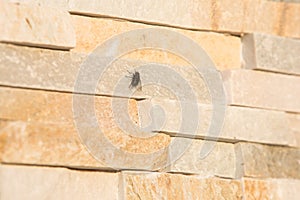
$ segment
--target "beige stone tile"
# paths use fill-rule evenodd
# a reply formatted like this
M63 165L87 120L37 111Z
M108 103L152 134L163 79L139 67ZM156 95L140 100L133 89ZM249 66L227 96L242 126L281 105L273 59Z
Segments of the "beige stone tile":
M32 4L30 5L24 4L10 3L6 1L0 1L0 42L14 43L24 45L50 48L59 49L69 49L75 47L76 42L75 33L72 24L70 16L68 12L55 8L40 6Z
M236 161L234 149L234 144L228 143L210 141L198 140L194 140L186 138L172 138L172 141L170 145L170 150L169 159L171 164L164 170L168 172L187 173L196 174L203 177L211 177L216 176L220 177L233 178L239 176L238 171L236 168ZM200 156L200 152L206 147L204 146L205 142L210 143L213 147L213 148L206 157L202 158ZM180 155L181 156L176 159L176 155ZM182 147L187 147L185 149Z
M70 124L32 123L17 121L15 122L2 120L0 126L0 142L1 162L8 163L30 164L56 166L66 166L76 168L109 169L113 168L118 169L144 169L153 170L158 169L165 165L167 157L167 149L165 149L169 142L168 136L161 134L156 135L151 138L136 138L125 134L117 130L111 130L103 131L105 138L101 140L96 137L99 131L86 128L89 135L93 134L93 137L86 141L90 142L83 145L82 141L86 138L80 137L74 126ZM100 152L99 154L95 155L95 150L94 146L90 147L91 142L99 145L106 154ZM88 152L92 152L100 161L98 161ZM111 146L109 148L105 145L108 141ZM86 145L89 145L88 151ZM133 156L137 154L142 156Z
M0 198L8 200L22 199L26 200L39 199L84 199L100 199L115 200L119 199L119 190L118 186L119 178L119 173L111 173L92 171L78 171L62 168L54 168L29 166L0 165L0 178L1 182L0 187Z
M123 179L124 195L125 199L170 199L179 200L184 199L188 200L197 199L242 199L242 190L240 182L236 180L223 179L217 178L203 178L196 176L189 176L177 174L160 173L126 172L121 173Z
M118 60L106 68L106 71L101 74L101 66L97 67L100 62L97 58L89 60L89 62L94 62L90 65L82 65L85 55L77 53L43 50L34 48L18 47L11 45L0 45L0 55L0 85L52 90L84 93L123 97L147 98L155 96L174 99L181 97L185 99L190 99L194 94L200 103L210 103L210 96L204 80L196 71L192 66L166 66L162 67L155 65L154 67L142 66L149 63L140 61ZM140 73L143 87L142 91L137 90L133 90L128 87L131 81L128 77L128 71L133 71L137 69ZM79 86L85 85L87 87L83 89L79 88L75 89L75 85L79 79L83 82ZM183 89L187 87L191 87L194 91L188 93ZM91 66L93 71L86 70L85 66ZM83 76L82 72L90 72ZM95 82L95 85L87 85ZM173 76L177 75L178 79Z
M0 87L0 118L15 121L20 121L52 123L67 123L72 124L74 121L74 112L73 101L76 95L69 93L53 92L37 90L4 87ZM112 114L116 111L112 107L114 100L122 101L127 107L128 114L135 124L138 124L138 113L136 100L121 98L114 98L98 96L90 97L94 99L94 109L99 121L107 123L105 126L111 128L116 127L115 118L116 114ZM78 95L85 97L84 95Z
M174 100L164 100L157 98L152 98L154 99L139 101L138 104L138 108L141 127L146 131L167 132L176 135L176 134L187 137L195 137L200 138L209 137L213 137L223 141L237 142L238 141L248 141L271 144L284 145L300 147L300 115L278 111L260 109L234 106L227 106L224 117L224 121L220 125L222 126L221 131L216 137L209 134L209 129L212 123L212 105L204 104L197 104L198 115L194 116L190 114L186 115L183 114L183 106L189 106L189 102L181 102ZM198 128L194 131L182 131L181 126L183 125L183 121L193 124L194 122L198 123Z
M158 26L148 25L125 21L103 18L95 18L79 16L72 16L77 38L76 48L72 50L78 52L90 53L98 46L107 40L122 33L136 29L147 28L151 28L164 29L176 32L182 34L198 43L207 53L215 64L218 69L222 70L227 69L240 68L241 65L240 60L241 42L239 37L231 36L222 34L207 32L192 31ZM139 60L148 61L173 65L190 65L188 63L177 55L172 54L165 51L152 49L141 50L135 51L124 56L124 58Z
M300 112L300 101L296 100L300 98L300 76L293 76L264 72L248 70L229 70L223 72L223 79L227 96L227 100L230 105L237 105L242 106L262 108L286 111L295 112Z
M29 88L42 89L61 91L73 91L74 85L79 68L85 56L81 54L71 54L65 51L55 51L37 48L33 48L17 46L14 45L0 44L0 75L1 85L5 85Z
M292 200L296 200L298 199L300 194L299 192L300 182L299 180L291 179L258 179L244 178L243 181L244 200L261 199L266 199L283 200L288 199Z
M300 148L292 148L277 146L272 146L250 143L236 143L237 166L238 168L242 168L242 172L245 177L262 178L281 178L300 179L300 162L299 164L300 156Z
M95 16L105 16L121 18L142 22L173 26L201 30L208 30L235 33L261 32L291 37L299 37L300 33L300 29L297 25L300 19L299 15L300 5L298 4L277 2L257 0L238 1L238 2L230 0L222 1L187 1L183 2L179 1L154 1L149 2L131 1L132 2L116 1L108 4L104 1L85 1L69 0L70 11L74 13L78 13Z
M270 71L292 74L300 75L300 41L298 40L264 34L254 33L256 34L250 34L243 36L242 40L243 44L243 51L244 67L248 69L254 69Z

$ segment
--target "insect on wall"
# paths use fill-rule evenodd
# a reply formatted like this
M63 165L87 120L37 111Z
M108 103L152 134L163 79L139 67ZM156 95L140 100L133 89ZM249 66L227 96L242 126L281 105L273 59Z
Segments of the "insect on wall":
M130 89L134 89L135 88L140 91L142 90L141 79L140 73L136 71L132 72L128 71L129 75L125 77L127 77L131 79L131 81L129 87Z

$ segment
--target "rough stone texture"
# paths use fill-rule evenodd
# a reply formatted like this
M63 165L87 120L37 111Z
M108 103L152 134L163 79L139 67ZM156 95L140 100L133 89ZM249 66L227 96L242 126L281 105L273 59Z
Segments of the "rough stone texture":
M240 68L241 65L240 60L241 42L239 37L231 36L222 34L205 32L183 30L181 29L169 28L158 26L147 25L124 21L117 21L112 19L94 18L79 16L72 16L73 22L77 37L77 44L73 51L88 53L94 50L96 47L112 37L127 31L144 28L154 28L165 29L180 33L198 43L207 53L215 64L217 68L221 70L226 69ZM124 56L126 58L169 64L174 65L189 65L187 62L178 56L167 52L151 49L146 50L141 50L135 51Z
M248 69L256 69L270 71L292 74L300 75L300 41L298 40L269 35L256 33L254 34L250 34L243 36L242 40L243 44L243 51L244 67Z
M109 200L115 200L119 199L118 192L119 173L114 173L79 171L72 170L61 168L55 168L27 166L20 166L0 165L0 199L10 200L21 199L25 200L40 199L95 199L100 199L98 198Z
M200 199L242 199L242 188L240 182L236 180L232 180L216 178L202 178L195 176L188 176L177 174L158 173L128 172L122 172L121 175L122 175L124 191L124 196L126 200L133 199L170 199L179 200L183 199L187 200Z
M77 75L85 56L81 54L37 49L36 48L18 47L11 45L0 45L0 85L40 89L45 89L59 91L64 91L73 92L75 83L78 79ZM160 67L154 68L146 67L142 67L138 69L141 75L142 84L152 83L143 87L142 91L136 90L132 90L128 87L131 81L128 77L128 71L133 71L142 64L147 64L144 62L138 61L118 60L108 67L106 71L102 74L96 87L95 91L76 90L77 92L86 93L93 93L112 96L127 97L131 95L137 98L144 98L154 96L175 99L175 93L168 89L172 87L177 91L181 88L181 92L183 87L178 88L178 85L183 85L182 80L173 78L170 74L170 70L175 73L177 72L180 77L185 80L192 89L199 102L206 103L210 103L210 95L203 79L197 74L195 69L191 66L165 66L168 71L163 72ZM86 78L84 80L90 80L99 74L98 70L101 68L98 66L100 62L97 58L92 61L95 63L94 72L86 76L78 76ZM191 97L186 95L186 90L178 95L187 99ZM163 79L161 84L155 80L160 78ZM116 89L118 83L120 88ZM164 81L168 84L163 84Z
M169 141L167 135L160 134L148 139L138 138L134 138L116 131L112 131L105 134L114 147L113 149L98 161L92 157L82 143L80 139L77 131L73 125L61 124L52 124L30 123L22 122L0 121L0 152L1 162L8 163L65 166L77 168L86 168L109 169L113 167L119 169L142 169L155 170L160 168L165 164L167 157L167 149L163 149L168 145ZM118 150L127 153L139 153L146 154L147 159L143 158L139 160L134 157L132 159L124 160L124 156L120 157ZM103 145L103 148L107 147Z
M234 178L239 175L236 168L235 162L236 162L235 158L234 145L229 143L214 142L210 142L215 146L206 158L200 158L200 153L204 145L204 140L193 140L185 138L172 138L172 142L174 142L174 146L170 145L171 153L169 154L169 158L172 163L165 171L172 172L181 172L186 173L197 174L203 177L208 177L217 176L221 177ZM181 157L177 160L175 160L173 155L177 154L173 152L182 152ZM185 149L181 149L186 143L190 142L190 146Z
M38 4L40 6L47 6L56 8L63 9L68 11L68 0L54 0L50 1L44 0L1 0L4 1L15 3L30 4Z
M69 49L75 47L76 41L75 34L69 13L65 11L54 8L35 5L28 5L11 3L4 1L0 1L0 41L3 42L14 43L18 44L42 47L60 49Z
M299 164L300 156L300 148L292 148L276 146L271 146L258 144L246 143L236 143L237 167L238 169L242 169L243 176L247 177L264 178L283 178L300 179L300 162Z
M74 118L73 101L76 95L75 94L54 92L26 89L4 87L0 87L0 118L10 120L15 120L51 123L74 123ZM96 115L98 118L99 122L107 123L105 126L112 128L117 124L113 124L116 116L116 114L102 114L105 113L113 113L112 106L113 100L117 100L125 102L128 107L128 114L136 125L138 122L138 117L137 104L136 100L104 97L98 96L94 96L94 107Z
M222 130L218 137L219 140L235 142L240 141L249 141L261 143L284 145L300 147L300 115L277 111L231 106L227 106ZM181 108L184 104L181 105L179 101L171 100L163 100L155 98L138 102L138 107L141 126L145 131L166 132L174 135L176 134L188 137L192 137L203 138L208 136L208 131L211 124L212 112L212 105L198 104L198 110L199 114L198 118L198 129L194 132L186 132L180 131L180 128L183 123L183 120L194 123L197 118L190 115L183 116ZM163 116L161 111L154 109L156 106L160 106L164 113Z
M300 3L300 0L272 0L270 1L281 2L287 2L296 3Z
M141 2L137 0L128 2L121 1L115 1L108 4L104 1L85 1L69 0L70 12L79 13L96 16L105 16L123 18L142 22L173 26L201 30L207 30L238 33L261 32L291 37L300 37L300 27L297 25L300 19L300 5L291 3L281 3L269 1L253 0L240 1L238 2L230 0L222 1L178 1L145 1Z
M57 91L66 91L70 92L74 91L74 85L80 64L84 58L83 54L44 50L34 48L20 47L9 45L0 45L0 84L3 85L32 88L56 90ZM230 104L274 109L279 110L295 111L296 112L300 110L299 101L295 101L299 96L300 89L296 90L299 83L299 77L290 76L261 72L246 70L232 70L223 73L226 87L228 94L228 99ZM123 77L124 89L117 96L126 96L124 93L130 92L128 86L130 82L129 78L124 78L128 74L127 70L131 70L135 67L143 63L134 61L130 62L120 60L110 67L105 76L101 77L102 82L96 91L98 94L113 95L114 87L119 79ZM196 88L196 93L200 103L208 103L210 98L206 87L203 80L194 73L192 67L180 67L172 66L172 69L176 69L184 79L191 83L188 83ZM174 98L170 91L160 88L156 84L151 86L144 87L142 91L137 91L134 95L138 97L154 96L163 97ZM148 76L144 77L142 72L142 81L157 75L154 72ZM165 76L170 78L172 76ZM249 96L248 94L254 94Z
M223 72L223 79L227 95L228 104L235 105L263 108L295 112L300 112L300 101L296 100L300 98L300 76L294 76L270 73L266 72L255 71L249 70L229 70Z
M106 162L103 165L98 163L88 153L79 138L78 128L81 126L73 124L74 118L72 104L72 94L57 93L7 88L1 88L0 96L1 106L0 118L11 121L1 121L0 129L1 145L1 158L3 162L17 163L36 164L82 167L94 167L107 168L111 165ZM164 134L158 134L143 138L144 134L139 131L139 135L133 135L128 123L138 124L137 108L135 100L119 99L119 101L123 101L128 104L128 113L130 118L126 126L121 126L124 121L121 120L117 117L123 117L113 112L112 102L112 98L104 97L95 97L95 111L99 127L93 128L92 124L86 127L86 132L80 134L82 141L87 134L98 134L100 128L105 137L113 147L110 152L114 157L113 161L119 161L125 165L118 164L114 167L119 168L155 169L164 164L167 154L167 147L170 141L170 137ZM147 162L140 158L130 160L124 160L117 150L124 152L146 154L150 154ZM105 159L111 160L111 155L106 155ZM104 149L108 146L98 142L102 144ZM87 107L84 103L81 107ZM90 141L96 142L96 138Z
M70 166L87 168L96 167L106 167L95 160L86 150L82 144L73 126L62 124L58 125L48 124L29 124L25 122L21 122L1 121L0 126L0 136L1 162L44 165Z
M260 180L262 179L255 180L257 179L244 178L243 181L244 200L263 199L283 200L287 199L292 200L298 200L300 194L299 190L300 186L300 180L290 179L268 179Z
M67 91L71 92L73 89L79 67L84 58L84 55L76 53L72 53L61 51L54 51L42 49L17 46L12 45L0 44L0 79L1 85L13 86L40 89L46 89L60 91Z

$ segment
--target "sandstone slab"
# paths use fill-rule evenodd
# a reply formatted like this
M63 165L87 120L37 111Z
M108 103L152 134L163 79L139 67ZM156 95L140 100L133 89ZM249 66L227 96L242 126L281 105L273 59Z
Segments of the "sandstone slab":
M238 176L235 162L236 162L235 158L234 145L230 143L226 143L211 141L198 140L194 140L186 138L172 138L172 143L171 141L170 148L169 159L170 165L164 171L170 172L185 173L192 174L196 174L202 177L212 177L214 176L230 178L234 178ZM205 148L204 143L206 142L211 143L213 148L206 157L202 158L200 156L201 148ZM175 159L178 154L182 155L176 159Z
M244 67L248 69L254 69L284 73L300 75L300 41L295 39L286 38L275 36L263 34L256 33L254 34L249 34L242 37L243 47L243 51Z
M196 199L242 199L242 186L238 180L234 180L215 178L203 178L196 176L189 176L177 174L159 173L135 172L125 172L127 171L121 173L124 197L124 199L172 199L177 200L185 199L189 200Z
M287 75L256 71L246 70L229 70L223 72L223 79L227 96L228 104L233 105L270 109L294 112L300 112L300 101L296 100L300 98L300 76L291 76Z
M27 200L34 199L100 199L115 200L119 199L118 193L119 173L110 173L90 171L78 171L61 168L51 168L45 167L25 166L1 165L0 168L0 198L8 200L21 199Z
M95 130L91 128L86 128L93 137L89 138L88 142L83 144L84 138L79 136L78 131L73 125L64 124L38 123L31 123L19 121L5 121L1 120L0 129L0 152L1 162L6 163L28 164L54 166L65 166L74 168L111 170L114 169L141 169L156 170L164 166L167 159L167 149L164 148L168 146L169 140L167 136L160 134L148 139L136 138L127 135L114 130L105 133L105 139L100 140L95 136L99 135L99 129ZM99 154L95 154L95 148L91 147L89 143L98 144L102 147L102 150L97 149ZM110 145L105 145L108 141Z
M105 18L93 18L73 15L72 19L76 33L77 39L76 47L72 51L87 53L91 52L98 46L107 40L124 32L130 31L143 28L151 28L164 29L176 32L195 41L198 44L205 50L215 64L217 68L221 70L226 69L240 68L241 65L240 60L241 42L239 37L209 32L192 31L166 27L149 25L125 21L121 21ZM172 53L152 48L154 49L140 49L122 56L125 58L137 60L141 60L150 62L161 63L172 65L190 65L187 61Z
M69 93L55 92L36 90L5 87L0 87L0 118L13 121L22 121L46 123L62 123L73 124L75 115L74 112L75 107L74 100L77 95ZM105 126L112 128L118 124L113 125L114 121L116 121L117 114L113 113L117 111L112 108L115 99L126 103L128 115L136 125L138 122L138 117L137 104L136 100L121 98L114 98L99 96L94 96L94 109L99 121L103 122L103 124L107 123ZM118 106L118 102L116 102L116 106Z
M260 143L283 145L298 147L300 147L300 125L299 114L295 114L278 111L233 106L227 106L221 131L217 136L209 134L209 129L211 125L213 105L198 104L196 109L198 109L198 115L193 117L190 113L186 114L183 113L183 106L189 106L189 102L183 102L172 100L164 100L156 98L152 98L151 100L138 101L138 109L141 126L145 131L162 132L166 132L169 134L193 138L191 137L202 138L209 137L223 141L237 142L240 141L248 141ZM194 131L182 131L183 124L187 122L194 123L196 120L198 124L198 128Z
M212 1L167 1L155 1L147 2L133 1L129 2L119 1L110 2L100 1L85 1L71 0L69 2L70 12L94 16L98 16L113 17L154 24L166 25L184 28L200 30L208 30L235 33L261 32L291 37L300 37L300 29L297 25L300 19L299 16L300 4L276 2L269 1L251 0L237 2L230 0L220 2Z
M5 1L0 1L0 28L0 42L14 43L24 45L50 48L59 49L69 49L75 47L76 42L75 33L72 24L70 16L68 12L55 8L40 6L33 4L29 5L23 4L10 3Z
M292 200L296 200L298 199L300 194L299 190L300 184L300 180L290 179L259 179L243 178L243 184L244 198L245 200L256 199L266 199L283 200L288 199Z
M236 146L236 152L237 168L242 169L241 173L246 177L265 178L281 178L300 179L300 162L299 164L300 156L300 148L292 148L277 146L271 146L258 144L248 143L237 143Z
M44 50L34 48L18 47L11 45L0 45L0 85L28 88L41 89L90 94L97 94L111 96L123 97L146 98L154 96L173 99L180 98L188 99L194 97L200 102L205 103L209 103L211 98L208 89L204 80L192 66L172 66L152 64L140 61L118 60L108 66L101 65L101 59L98 57L92 57L87 61L85 60L86 56L79 53L73 53L56 51ZM136 70L140 73L143 89L139 90L129 88L131 80L128 76L128 71L133 72ZM173 78L176 74L177 78ZM188 87L188 90L184 89Z
M72 91L75 82L79 67L85 57L81 54L70 54L69 52L61 51L53 51L44 49L24 47L12 45L0 44L0 75L1 85L13 86L20 87L51 90L62 91Z

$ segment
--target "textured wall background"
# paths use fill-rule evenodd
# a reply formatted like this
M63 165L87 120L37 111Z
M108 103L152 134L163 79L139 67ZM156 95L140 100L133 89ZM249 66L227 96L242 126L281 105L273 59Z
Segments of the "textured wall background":
M298 199L300 195L300 6L299 1L231 0L185 1L150 1L58 0L0 0L0 199L248 199ZM215 65L223 82L226 96L226 110L223 127L218 137L206 138L212 116L211 98L204 79L198 76L190 63L176 55L160 50L146 49L130 52L113 63L99 84L94 101L95 114L105 137L120 151L144 155L159 151L151 157L125 160L122 155L113 150L105 158L107 162L100 162L94 158L80 139L73 115L73 97L74 87L79 69L96 47L110 38L124 32L143 28L156 28L177 32L193 40L204 49ZM196 94L199 113L197 132L179 132L182 114L179 100L168 90L155 86L144 86L132 96L119 96L114 93L115 81L141 65L151 63L163 64L175 71L193 87ZM137 136L128 134L120 127L111 102L116 100L128 106L128 113L133 123L141 127L154 123L149 129L153 137L143 138L143 133ZM204 160L198 157L204 143L206 139L216 146ZM191 143L178 160L162 168L173 157L172 153L187 143ZM159 104L164 110L166 121L161 121L161 112L150 108ZM126 164L113 168L108 162L122 160ZM87 122L85 131L97 135L97 131ZM92 95L83 92L80 96L84 98ZM177 141L178 146L169 146L173 141ZM146 74L141 73L142 84ZM128 89L129 81L122 86ZM101 145L101 141L90 140Z

